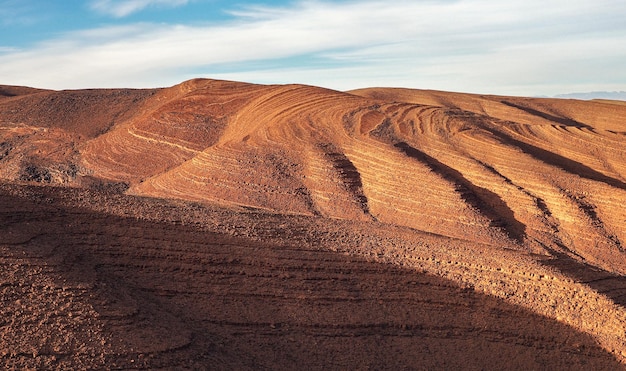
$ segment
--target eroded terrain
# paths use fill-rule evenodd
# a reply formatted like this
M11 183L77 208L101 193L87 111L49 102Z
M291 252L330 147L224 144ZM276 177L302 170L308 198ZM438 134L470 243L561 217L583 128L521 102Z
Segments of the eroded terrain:
M119 367L124 368L293 368L304 363L314 368L492 368L496 365L519 368L619 369L626 358L626 263L623 248L626 232L625 106L608 101L591 102L487 96L402 89L367 89L345 93L300 85L268 86L210 80L192 80L171 88L144 90L49 91L15 87L0 88L0 238L3 317L0 360L8 367L65 368Z

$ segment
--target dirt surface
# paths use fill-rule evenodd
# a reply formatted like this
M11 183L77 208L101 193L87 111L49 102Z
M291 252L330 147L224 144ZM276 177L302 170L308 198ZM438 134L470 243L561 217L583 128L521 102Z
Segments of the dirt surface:
M57 91L0 86L0 267L0 362L7 368L236 369L257 368L364 369L621 369L626 359L626 228L626 150L624 146L626 106L607 101L580 101L489 96L403 89L366 89L344 93L303 85L261 85L196 79L166 89Z
M2 315L0 363L9 368L193 368L197 369L296 368L305 365L312 369L343 368L397 369L402 368L520 368L619 369L617 360L600 348L593 338L570 327L437 276L303 244L271 243L209 231L203 227L117 216L65 205L59 189L28 188L26 198L14 196L25 191L15 187L0 196L3 241L1 245ZM228 211L223 219L245 221L253 216ZM88 202L98 202L88 195L82 195Z

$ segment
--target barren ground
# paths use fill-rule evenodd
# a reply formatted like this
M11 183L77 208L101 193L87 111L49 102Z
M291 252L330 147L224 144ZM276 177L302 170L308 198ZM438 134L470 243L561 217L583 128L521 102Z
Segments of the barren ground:
M364 369L621 369L626 359L626 255L623 250L626 237L626 191L625 106L608 101L594 102L486 96L402 89L367 89L345 93L298 85L266 86L209 80L192 80L168 89L63 91L57 92L17 87L0 88L0 363L7 368L236 369L257 368Z

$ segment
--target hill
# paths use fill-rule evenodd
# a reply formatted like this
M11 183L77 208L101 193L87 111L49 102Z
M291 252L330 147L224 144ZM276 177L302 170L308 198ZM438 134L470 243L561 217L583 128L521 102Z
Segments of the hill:
M624 252L626 184L626 106L612 102L491 96L407 89L374 88L343 92L302 85L261 85L197 78L169 88L56 91L0 86L0 168L4 243L0 241L6 268L3 296L11 323L2 336L3 363L17 367L194 367L212 365L216 368L293 367L306 363L315 368L486 367L504 363L511 367L617 368L626 361L626 256ZM66 318L76 308L78 320ZM50 313L63 302L61 314Z
M593 92L571 93L557 95L556 98L575 99L598 99L626 101L626 91L595 91Z

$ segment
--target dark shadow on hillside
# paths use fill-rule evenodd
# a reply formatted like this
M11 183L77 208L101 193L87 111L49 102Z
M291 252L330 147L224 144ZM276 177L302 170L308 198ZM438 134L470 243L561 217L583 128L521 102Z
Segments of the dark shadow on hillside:
M626 184L622 181L605 175L583 164L560 155L530 144L518 140L490 126L485 128L504 143L510 145L517 147L526 153L532 156L538 160L585 178L596 181L601 182L620 189L626 190Z
M502 228L511 238L521 243L524 239L526 226L515 218L513 212L503 200L495 193L485 188L477 186L463 176L461 172L414 148L404 142L395 143L395 147L403 151L406 155L427 165L430 169L439 174L445 179L455 184L459 193L463 200L487 217L492 220L493 226Z
M40 187L37 196L27 199L0 194L0 235L4 236L2 264L20 265L30 273L32 287L39 288L37 278L57 277L57 289L76 293L74 301L89 303L98 314L74 313L101 325L110 342L100 368L133 368L294 369L304 367L308 369L418 369L618 369L622 366L590 337L564 325L498 299L461 288L447 280L391 265L369 262L361 258L289 244L279 246L202 231L191 226L152 222L63 207L55 203L57 189ZM50 351L1 357L0 364L14 364L17 360L27 367L40 357L52 357ZM68 368L89 366L89 358L72 363L73 353L57 354L57 366ZM4 328L15 336L32 329L34 321L19 326L21 314L12 314L13 327ZM6 280L2 284L2 304L13 299L11 293L24 288ZM81 327L60 328L59 333L80 336ZM51 301L47 307L59 309L60 317L50 317L49 321L59 320L65 312ZM28 298L22 298L22 305L28 305Z
M507 101L501 101L501 103L514 108L521 110L530 114L556 123L561 125L568 126L573 126L573 127L593 129L593 127L570 118L557 116L541 111L528 107L517 104Z
M370 212L368 200L363 190L363 185L361 175L356 167L348 157L337 148L335 146L328 144L323 144L319 146L323 150L324 154L333 167L337 172L342 182L358 204L364 213L373 217Z
M539 261L544 265L556 268L562 273L576 281L586 284L598 292L607 296L616 304L626 308L626 277L609 272L597 267L584 263L578 261L564 253L551 249L538 241L554 258L552 259Z

